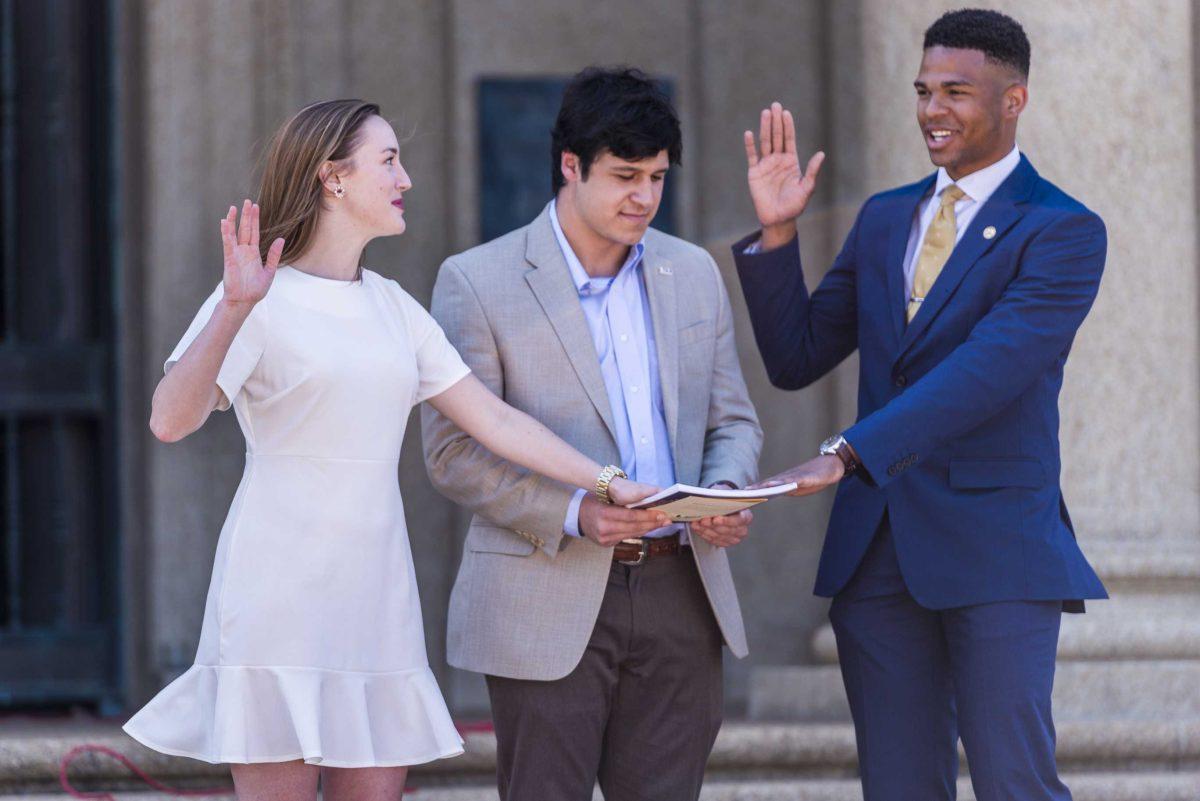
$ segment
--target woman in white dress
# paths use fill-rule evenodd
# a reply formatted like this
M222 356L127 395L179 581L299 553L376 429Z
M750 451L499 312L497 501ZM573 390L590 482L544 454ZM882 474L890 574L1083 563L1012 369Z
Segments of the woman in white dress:
M150 426L159 440L176 441L199 429L212 410L233 408L247 441L246 467L218 542L196 663L125 724L128 734L157 751L230 765L241 801L315 799L319 780L327 801L393 801L401 796L407 766L462 753L462 744L428 666L417 589L397 478L398 457L411 407L426 400L498 455L564 483L591 489L604 470L528 416L506 405L474 378L427 311L396 283L358 265L369 240L405 231L402 195L412 185L398 159L397 139L375 104L332 100L303 109L278 132L265 165L259 206L248 201L221 221L225 275L170 356L154 396ZM629 504L655 490L616 477L607 490L614 503ZM638 512L634 526L654 521L658 513ZM271 243L263 257L259 225Z

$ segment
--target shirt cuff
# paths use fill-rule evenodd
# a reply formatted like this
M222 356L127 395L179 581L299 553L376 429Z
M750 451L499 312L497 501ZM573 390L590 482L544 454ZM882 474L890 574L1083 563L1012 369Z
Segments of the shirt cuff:
M743 253L749 255L754 255L762 252L762 244L761 235L751 242L743 249Z
M581 489L577 489L568 506L563 526L564 533L570 536L578 538L582 536L579 527L579 510L582 502L588 491Z

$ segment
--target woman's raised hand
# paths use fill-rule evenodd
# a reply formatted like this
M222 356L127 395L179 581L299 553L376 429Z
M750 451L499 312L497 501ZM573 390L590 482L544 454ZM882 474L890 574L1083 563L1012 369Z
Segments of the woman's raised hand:
M224 255L224 299L232 303L244 303L253 305L265 297L277 270L284 246L284 239L278 238L270 245L264 265L260 250L260 209L247 198L243 204L239 221L236 207L231 206L227 215L220 223Z

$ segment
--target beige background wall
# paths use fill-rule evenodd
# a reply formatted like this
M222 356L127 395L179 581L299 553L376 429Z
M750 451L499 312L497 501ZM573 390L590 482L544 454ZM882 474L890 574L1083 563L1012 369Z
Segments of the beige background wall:
M679 183L681 231L719 258L737 310L742 307L727 244L753 227L739 134L775 98L797 111L801 148L830 152L819 195L804 222L802 240L810 286L819 279L866 194L921 177L930 170L912 115L912 89L924 26L955 3L798 0L613 2L519 0L430 2L279 0L144 0L130 17L131 71L123 88L137 112L126 120L144 146L131 177L139 216L125 248L142 324L125 332L128 353L144 353L133 403L146 408L163 359L221 273L217 221L229 204L254 191L256 154L287 113L317 99L356 95L378 101L406 141L402 158L413 178L406 235L371 245L368 262L426 302L441 258L477 242L479 177L475 84L481 76L566 75L589 63L630 62L674 81L685 133L684 165L668 179ZM1018 140L1043 174L1096 209L1109 224L1110 254L1104 288L1069 366L1063 409L1067 496L1084 542L1196 537L1200 531L1200 291L1197 287L1193 46L1193 2L1068 2L999 3L1023 22L1033 42L1032 99ZM127 602L146 611L132 642L131 702L139 701L190 662L198 635L214 544L241 471L243 445L232 415L216 415L202 432L177 445L162 445L135 428L130 453L144 453L144 487L131 491L145 507L144 530L128 534L142 544ZM825 603L809 594L829 499L820 498L762 510L751 539L732 553L750 633L752 657L730 666L729 697L736 712L753 666L810 662L811 633L823 622ZM444 613L467 518L432 492L424 473L414 421L400 470L421 587L430 658L458 712L480 711L480 683L444 666ZM854 418L854 360L814 387L790 395L769 388L743 312L738 338L748 381L769 436L761 467L768 473L808 456L823 437Z

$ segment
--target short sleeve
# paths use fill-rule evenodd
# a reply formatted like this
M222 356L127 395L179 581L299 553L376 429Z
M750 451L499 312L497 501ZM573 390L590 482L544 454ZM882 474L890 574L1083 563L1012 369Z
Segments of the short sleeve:
M231 344L215 381L223 396L216 407L222 411L227 410L258 363L264 350L266 337L265 306L261 301L254 307ZM207 324L223 294L223 286L219 284L202 306L186 331L164 364L164 373L168 372L181 358Z
M457 351L450 343L439 324L419 302L404 293L406 301L405 306L408 327L415 351L419 376L417 393L413 403L420 403L445 391L469 374L470 370Z

